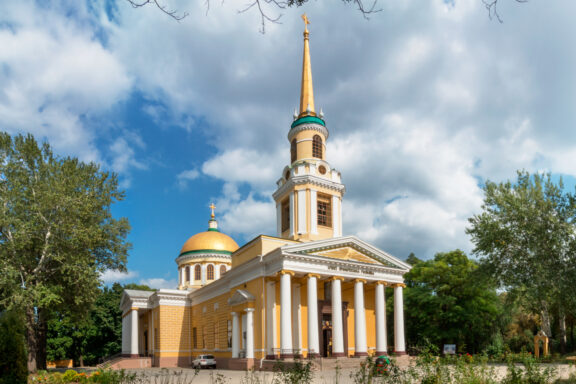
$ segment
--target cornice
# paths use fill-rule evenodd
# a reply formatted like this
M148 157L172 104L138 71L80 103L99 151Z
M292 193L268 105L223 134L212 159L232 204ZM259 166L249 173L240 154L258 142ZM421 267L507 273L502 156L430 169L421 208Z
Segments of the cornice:
M207 253L202 253L186 254L179 256L175 260L179 267L181 264L192 260L205 259L209 258L227 260L225 261L231 262L232 259L230 254L215 253L211 253L205 252Z
M343 196L345 192L345 187L343 183L338 183L315 176L311 175L304 175L302 176L295 176L291 177L288 181L276 190L273 194L274 201L275 200L284 194L287 190L291 189L297 185L310 184L340 192Z
M317 131L318 132L324 135L325 139L328 140L329 134L329 132L327 128L319 124L313 123L304 123L291 128L288 134L288 140L291 141L294 136L300 132L307 130Z
M358 262L359 261L335 259L328 257L315 255L303 254L295 254L285 253L283 255L284 259L310 263L311 261L316 264L325 265L331 267L337 267L340 269L348 267L365 271L384 273L401 276L408 271L397 268L394 268L387 266Z

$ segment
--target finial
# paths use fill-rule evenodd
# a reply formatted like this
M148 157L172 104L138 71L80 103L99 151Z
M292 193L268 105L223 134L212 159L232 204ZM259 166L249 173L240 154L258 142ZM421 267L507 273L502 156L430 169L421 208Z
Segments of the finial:
M214 212L216 211L214 211L216 207L212 202L209 207L211 210L211 218L213 219L215 218L215 214Z
M305 32L303 33L307 34L308 33L307 26L307 25L311 23L309 21L306 14L305 13L301 16L304 21L305 25Z
M216 219L215 218L215 211L216 205L215 207L214 203L211 203L209 207L211 210L211 218L209 221L209 231L218 231L218 223Z

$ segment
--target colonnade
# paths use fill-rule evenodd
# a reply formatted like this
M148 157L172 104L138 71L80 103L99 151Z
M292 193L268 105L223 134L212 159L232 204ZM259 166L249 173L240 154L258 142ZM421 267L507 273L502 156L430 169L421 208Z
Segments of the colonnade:
M375 284L375 318L376 340L376 355L387 353L385 286L390 285L394 290L394 349L396 354L405 354L403 302L403 283L390 284L378 280ZM295 274L291 271L280 271L280 358L289 358L294 356L293 332L301 332L292 321L292 278ZM342 315L342 305L342 283L345 278L335 276L331 277L332 334L332 357L343 357L348 355L344 343L344 327ZM318 307L318 281L321 277L316 274L309 274L305 276L307 280L308 332L308 356L316 356L320 353ZM355 356L368 356L366 316L365 311L364 292L367 281L363 279L354 279L354 320ZM276 281L269 281L266 288L267 292L266 312L267 324L267 356L274 356L277 344L276 335L275 287Z

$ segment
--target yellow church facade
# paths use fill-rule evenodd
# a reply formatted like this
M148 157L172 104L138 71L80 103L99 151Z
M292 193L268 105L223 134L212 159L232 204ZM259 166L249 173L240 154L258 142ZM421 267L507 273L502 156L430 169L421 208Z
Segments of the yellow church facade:
M353 236L342 236L342 200L345 190L340 173L330 166L326 156L329 133L321 111L316 112L314 102L308 31L306 26L304 33L304 47L300 109L296 111L288 134L290 162L282 171L273 196L276 206L277 225L276 236L260 235L241 247L219 230L213 207L207 231L194 235L186 242L177 258L179 284L177 290L162 289L155 292L125 290L122 299L122 355L140 366L190 366L195 355L214 354L219 367L237 368L258 367L267 360L316 357L357 357L390 353L405 354L403 295L403 275L411 269L409 265L385 252ZM386 293L393 294L393 324L387 324ZM387 339L389 326L392 331L392 340Z

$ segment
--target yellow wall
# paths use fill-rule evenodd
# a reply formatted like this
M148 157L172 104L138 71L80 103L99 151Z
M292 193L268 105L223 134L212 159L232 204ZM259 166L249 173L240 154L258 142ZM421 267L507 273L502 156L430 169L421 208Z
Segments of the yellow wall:
M323 147L322 155L322 159L325 159L326 147L326 139L323 134L317 131L313 130L305 130L298 133L294 138L297 142L297 161L303 159L309 159L313 158L312 153L312 140L315 135L319 135L322 139Z
M262 235L260 235L236 251L232 256L232 266L233 268L250 260L256 257L262 256L286 244L294 243L296 242L286 239Z

